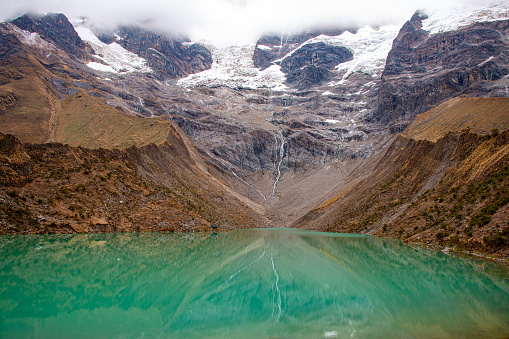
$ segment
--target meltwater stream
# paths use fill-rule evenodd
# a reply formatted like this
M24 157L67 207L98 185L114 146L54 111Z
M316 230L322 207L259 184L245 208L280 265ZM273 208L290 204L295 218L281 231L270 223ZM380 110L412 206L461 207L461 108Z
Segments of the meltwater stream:
M164 234L105 234L61 236L0 236L0 338L388 338L500 338L509 336L509 270L491 263L408 246L400 242L361 236L336 235L292 230L269 229L236 231L223 233Z

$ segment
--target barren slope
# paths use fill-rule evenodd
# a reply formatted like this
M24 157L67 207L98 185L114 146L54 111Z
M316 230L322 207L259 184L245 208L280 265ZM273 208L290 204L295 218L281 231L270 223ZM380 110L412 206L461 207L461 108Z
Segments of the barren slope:
M208 230L213 222L221 229L253 227L260 227L264 222L256 213L225 190L222 185L200 170L191 158L178 132L174 129L168 140L160 146L150 145L141 148L131 147L125 151L115 150L75 148L57 143L22 145L14 136L0 135L0 155L2 166L0 170L2 185L0 189L0 233L40 233L126 231L175 231Z
M468 97L464 98L457 98L451 99L428 111L417 116L405 130L402 134L417 140L427 140L436 141L448 132L454 131L458 131L469 128L472 132L484 134L491 133L492 129L497 129L501 131L509 129L509 98L479 98Z
M400 136L387 151L370 176L346 189L299 220L292 226L327 231L354 233L365 233L374 235L406 239L417 242L438 244L494 253L506 258L509 250L506 235L508 228L509 198L509 131L495 135L481 136L464 131L451 133L436 142L417 141ZM489 239L498 239L499 235L505 237L496 243Z

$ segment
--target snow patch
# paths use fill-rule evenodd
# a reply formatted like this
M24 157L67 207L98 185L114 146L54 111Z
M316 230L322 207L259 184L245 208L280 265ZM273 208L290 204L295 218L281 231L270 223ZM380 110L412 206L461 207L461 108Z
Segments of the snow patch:
M272 48L268 46L264 45L257 45L257 48L261 50L272 50Z
M478 64L479 67L484 65L494 59L494 56L490 56L489 58L482 62L483 63Z
M91 62L86 65L92 68L103 72L120 73L128 73L135 72L148 73L152 72L151 68L147 66L145 59L133 53L126 50L116 42L110 44L106 44L99 40L89 28L83 26L75 27L76 31L82 40L88 43L93 48L95 53L97 54L93 56L107 65L96 62Z
M201 86L215 87L224 86L232 88L249 88L253 89L260 88L269 88L282 91L288 88L284 85L285 79L285 74L280 70L280 66L273 65L262 71L254 67L253 60L255 45L216 47L212 45L205 44L207 48L211 51L213 59L213 63L210 69L196 74L192 74L185 78L179 80L178 85L185 88L189 88Z
M336 71L344 73L342 79L338 82L331 82L327 85L331 87L339 85L344 85L348 77L355 72L362 72L370 75L373 77L379 77L384 69L387 56L392 47L392 42L397 36L402 25L393 25L383 26L376 30L368 26L360 29L355 34L347 31L337 36L332 36L322 35L308 40L274 63L280 62L289 57L299 49L306 45L322 42L328 45L348 48L353 54L353 60L336 65Z
M385 66L386 58L392 47L392 42L398 35L401 25L392 25L390 26L383 26L376 30L370 27L365 27L358 30L356 34L347 31L338 36L332 36L321 35L305 42L302 46L308 44L322 42L333 46L344 47L350 50L353 54L353 60L339 64L335 67L338 72L344 72L341 81L329 83L331 87L339 84L343 84L350 75L356 72L362 72L370 75L374 77L380 76Z
M214 62L211 69L181 79L178 83L181 87L188 88L199 86L226 86L234 88L271 88L277 90L289 90L284 84L285 76L278 65L274 65L263 71L254 67L252 59L255 48L268 51L271 47L263 45L216 47L209 44L205 44L213 54ZM340 81L330 82L328 86L346 85L347 80L353 73L360 72L370 75L374 78L379 78L384 69L387 56L392 47L393 41L397 36L404 23L397 25L383 26L377 29L366 27L360 29L355 34L347 31L337 36L329 36L323 35L310 39L280 59L273 62L275 64L290 56L299 48L307 44L322 42L334 46L341 46L349 49L353 54L353 60L339 64L335 68L342 77ZM509 0L499 0L490 6L482 8L469 6L432 12L424 10L430 17L423 21L423 28L432 34L459 29L475 22L482 22L509 19ZM282 46L275 46L272 48L279 48ZM331 95L326 92L322 95Z
M336 124L340 121L339 120L331 119L327 119L326 118L325 123L332 124Z
M286 55L280 61L290 56L301 47L308 44L323 42L329 45L347 47L354 55L353 60L339 64L335 69L344 74L339 82L331 82L328 86L344 85L349 76L356 72L362 72L378 78L384 69L387 56L392 47L393 41L397 36L403 24L399 25L383 26L376 30L368 26L360 29L355 34L347 31L338 36L331 37L323 35L310 39L297 48ZM509 19L509 0L500 0L489 7L477 8L470 6L466 6L433 12L429 12L429 18L423 21L423 29L428 31L432 34L455 30L473 23Z
M52 44L41 38L39 34L34 32L33 33L22 29L11 23L5 23L1 30L5 30L9 33L14 34L18 40L24 44L44 50L56 50L56 47Z
M114 68L108 65L103 64L96 62L90 62L86 65L89 67L95 70L103 72L118 73Z

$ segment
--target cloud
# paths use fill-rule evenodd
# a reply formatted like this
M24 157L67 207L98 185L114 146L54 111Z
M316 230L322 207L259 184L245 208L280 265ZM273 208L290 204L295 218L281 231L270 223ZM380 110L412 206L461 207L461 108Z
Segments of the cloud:
M220 42L247 42L254 41L264 33L296 32L305 29L320 26L356 26L392 24L400 24L409 19L415 10L423 8L433 10L441 8L465 5L478 6L487 4L490 0L390 0L386 1L374 0L109 0L91 0L78 2L66 0L0 0L1 20L11 19L27 12L45 13L50 12L61 12L70 17L86 16L96 26L102 28L112 28L119 24L144 23L156 29L173 34L184 34L195 40L205 39Z

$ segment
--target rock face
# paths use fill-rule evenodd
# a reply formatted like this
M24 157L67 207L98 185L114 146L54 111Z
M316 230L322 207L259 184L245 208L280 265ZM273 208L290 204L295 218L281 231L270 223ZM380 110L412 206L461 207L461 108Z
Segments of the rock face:
M353 59L353 53L345 47L328 45L323 42L300 44L321 34L319 31L313 33L299 34L290 36L285 39L275 36L266 36L258 41L253 56L253 61L254 65L262 70L267 68L273 64L281 65L281 69L287 76L287 83L292 87L302 90L308 89L321 84L330 79L333 75L330 71L339 64ZM328 34L341 34L342 30L326 32Z
M128 27L124 26L116 30L114 34L101 34L98 36L101 41L108 44L115 42L119 44L127 50L132 52L146 59L149 65L156 73L160 77L165 79L170 78L180 78L209 69L212 63L212 55L208 49L198 44L191 43L188 41L175 39L134 26Z
M339 64L353 59L353 55L351 51L343 47L337 47L328 45L323 42L314 43L306 44L295 51L281 61L281 69L286 73L290 74L306 66L311 65L330 70Z
M402 28L387 58L374 119L384 124L400 122L405 123L409 121L415 116L450 98L461 95L476 96L509 96L506 90L507 80L505 76L509 74L509 44L507 37L509 30L509 20L473 24L458 30L431 35L422 29L422 22L427 16L417 12Z
M301 90L320 84L329 79L333 75L329 72L339 64L353 59L353 55L351 51L344 47L339 47L328 45L322 42L307 44L297 49L290 55L284 58L281 62L281 70L287 74L287 82Z
M288 54L288 53L297 48L303 43L310 39L318 36L324 34L324 35L333 36L339 35L345 31L339 28L337 29L319 30L310 32L306 32L298 34L284 35L266 35L260 38L257 42L253 57L254 66L263 70L269 67L272 63Z
M13 24L22 29L31 32L36 32L43 38L50 42L52 42L71 56L75 56L79 58L84 58L86 55L86 46L74 29L74 28L65 15L61 14L52 13L44 16L40 16L24 15L12 21Z

